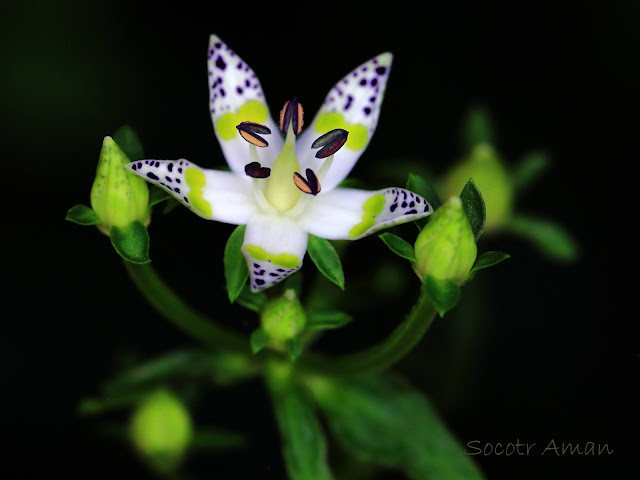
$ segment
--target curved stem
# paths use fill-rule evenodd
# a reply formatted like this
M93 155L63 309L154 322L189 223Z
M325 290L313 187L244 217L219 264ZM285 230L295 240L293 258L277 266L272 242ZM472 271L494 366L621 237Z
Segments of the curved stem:
M174 325L206 346L210 347L236 351L249 354L249 342L242 336L219 326L200 312L194 310L173 292L170 288L157 274L150 264L134 264L124 261L126 270L141 293L154 308Z
M410 352L422 338L436 316L436 310L425 294L421 293L420 297L405 320L381 343L357 353L335 356L330 356L318 354L308 354L300 359L300 367L310 372L342 376L351 376L378 373L388 368L400 360Z

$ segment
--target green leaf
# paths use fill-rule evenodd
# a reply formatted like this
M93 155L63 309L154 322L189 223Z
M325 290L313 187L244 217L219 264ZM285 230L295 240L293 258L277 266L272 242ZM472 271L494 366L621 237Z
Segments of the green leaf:
M320 272L329 280L344 290L344 275L340 259L333 246L326 240L309 234L308 251L310 257Z
M471 178L469 180L463 189L460 195L465 211L471 224L475 239L478 240L483 231L486 219L486 207L482 195Z
M190 450L203 451L230 449L241 448L247 445L247 439L241 434L236 432L215 428L199 428L193 435L189 446Z
M471 273L483 269L493 266L511 257L509 255L502 252L494 251L490 251L484 253L476 259L475 263L471 270Z
M513 169L511 173L511 180L515 191L520 192L524 191L540 177L548 167L550 162L548 156L543 152L530 152L522 158L518 164Z
M465 449L448 430L427 398L420 392L397 377L383 376L356 377L347 381L336 380L330 377L312 379L308 381L310 389L327 418L329 427L338 441L346 451L362 461L372 462L386 467L402 469L413 480L480 480L482 476L468 455L464 454Z
M81 225L96 225L100 221L98 217L94 211L90 207L80 204L79 204L72 207L67 211L65 219L74 223Z
M312 311L307 314L307 328L310 330L316 330L335 329L340 328L351 322L353 319L350 315L344 312L326 310Z
M511 218L507 226L508 231L525 238L532 242L543 255L553 260L560 261L572 261L576 259L579 253L579 248L574 239L561 226L549 221L541 219L518 215Z
M461 295L460 287L454 282L450 280L440 280L435 278L430 275L426 275L423 284L424 291L429 299L435 307L441 317L447 312L456 306L460 299Z
M250 337L251 350L254 355L261 351L267 344L270 339L268 335L262 328L257 328L259 329L254 330Z
M329 480L333 478L327 462L327 449L325 437L320 424L315 414L312 403L306 395L304 390L297 384L287 365L269 364L266 370L266 377L282 441L282 450L289 479L294 480Z
M303 350L303 343L301 337L295 337L290 339L286 342L287 350L292 361L295 361L301 354Z
M151 184L149 192L149 207L153 207L155 205L171 198L173 198L171 194L160 188Z
M112 245L119 255L125 260L131 263L138 264L145 264L150 262L149 249L150 242L149 235L145 226L139 221L134 221L126 227L122 228L113 225L110 230L110 237Z
M406 183L406 188L411 191L421 196L427 200L434 210L440 207L441 203L442 203L434 188L422 177L414 173L410 173Z
M232 233L229 238L225 247L224 256L224 265L226 282L229 300L232 304L242 291L249 276L249 272L247 268L246 262L242 254L241 249L243 243L246 225L239 225Z
M124 125L117 130L113 136L113 140L117 143L120 148L132 162L139 160L144 158L144 152L139 137L133 128L128 125Z
M480 143L493 143L495 140L495 135L489 112L486 107L479 105L475 105L469 109L463 122L462 129L462 143L466 150L472 149L476 145Z
M82 399L78 406L78 413L82 415L87 415L100 414L116 410L124 409L128 409L138 404L148 396L148 392L133 392L112 396L105 398L92 398Z
M260 312L262 309L268 298L265 292L259 292L255 293L251 292L250 288L246 283L236 299L237 303L246 308L255 312Z
M387 246L393 253L412 262L416 262L415 254L413 248L410 244L400 237L390 233L386 232L379 235L379 237Z
M144 362L120 374L106 384L104 390L108 396L117 394L134 389L146 388L150 385L165 382L169 378L179 375L197 374L207 372L211 369L212 355L200 351L190 350L176 351Z

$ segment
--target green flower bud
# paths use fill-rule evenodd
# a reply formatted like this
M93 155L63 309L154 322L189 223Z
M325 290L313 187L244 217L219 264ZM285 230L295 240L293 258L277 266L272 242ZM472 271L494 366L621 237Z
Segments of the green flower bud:
M164 473L174 472L180 464L192 437L192 423L187 409L178 397L166 390L158 390L147 397L144 401L135 411L131 420L130 431L134 446L157 471Z
M466 281L477 257L477 248L472 229L459 197L452 197L434 212L426 226L422 229L416 240L415 247L416 262L413 268L422 281L427 274L439 280L451 280L461 285Z
M511 215L513 204L513 189L508 172L501 159L489 143L480 143L474 147L468 157L447 173L442 186L444 197L458 195L471 177L482 194L486 207L486 222L483 231L488 232L498 229L506 223Z
M123 167L130 162L128 158L112 138L108 136L104 139L97 170L90 197L91 205L100 220L98 227L102 232L108 235L112 226L123 228L137 220L148 226L150 220L149 197L149 190L145 181Z
M288 288L282 296L271 300L264 305L261 314L261 318L262 328L271 339L277 341L284 341L292 339L302 332L306 324L306 316L303 308L298 299L294 290Z

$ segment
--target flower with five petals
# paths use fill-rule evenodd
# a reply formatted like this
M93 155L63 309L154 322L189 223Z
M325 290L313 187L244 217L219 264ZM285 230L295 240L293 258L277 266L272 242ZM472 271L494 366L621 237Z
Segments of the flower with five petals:
M392 60L391 53L383 53L361 65L344 77L332 88L311 124L303 131L303 109L296 99L288 101L282 110L278 124L272 119L259 81L251 68L215 35L210 38L208 61L210 109L215 132L231 172L204 169L186 160L142 160L126 165L131 171L169 192L185 206L203 218L238 225L247 224L242 250L250 272L250 286L253 292L271 287L301 268L307 247L308 233L327 239L357 240L384 228L418 219L431 214L434 210L425 199L410 191L395 187L372 191L339 187L366 148L375 130Z

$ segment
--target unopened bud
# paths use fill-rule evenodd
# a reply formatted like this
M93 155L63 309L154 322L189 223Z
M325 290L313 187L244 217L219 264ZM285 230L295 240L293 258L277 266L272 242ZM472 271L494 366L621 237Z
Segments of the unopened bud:
M185 406L177 396L167 390L159 390L148 396L135 411L131 420L131 436L135 447L151 465L155 469L162 473L169 473L176 470L180 464L191 440L192 434L192 425L190 416Z
M294 290L288 288L282 296L271 300L265 304L261 313L262 329L266 332L270 339L277 341L284 341L292 339L302 332L306 324L306 316L304 310L297 297Z
M108 235L112 226L123 228L137 220L147 226L150 220L149 197L149 190L145 180L127 170L124 166L130 162L128 158L111 137L105 137L100 155L98 166L90 197L91 205L100 221L98 228L104 233Z
M471 226L459 197L451 197L448 201L439 207L432 215L428 223L421 231L416 240L415 247L416 264L414 268L419 277L423 280L426 275L430 275L439 280L451 280L461 285L467 280L477 256L477 248Z

